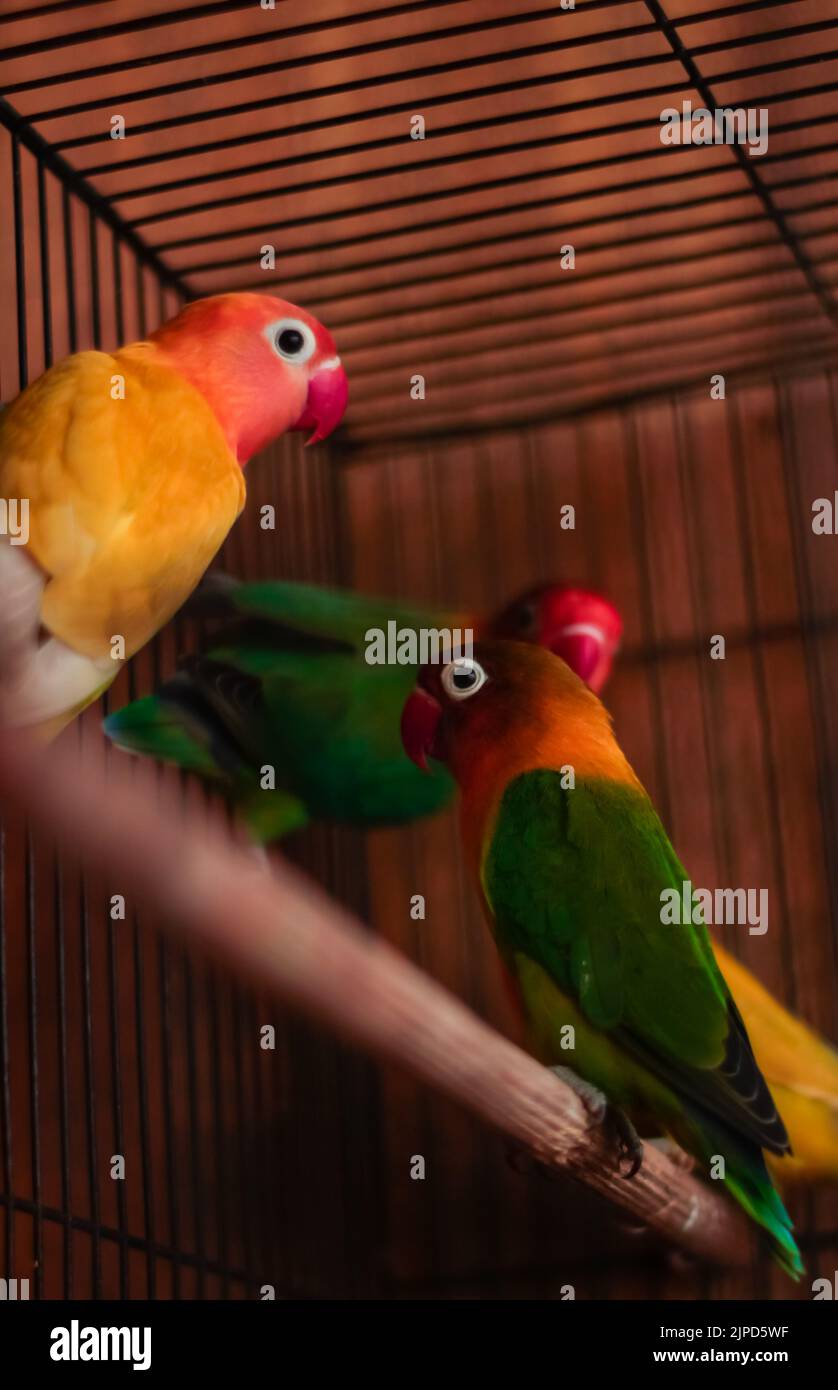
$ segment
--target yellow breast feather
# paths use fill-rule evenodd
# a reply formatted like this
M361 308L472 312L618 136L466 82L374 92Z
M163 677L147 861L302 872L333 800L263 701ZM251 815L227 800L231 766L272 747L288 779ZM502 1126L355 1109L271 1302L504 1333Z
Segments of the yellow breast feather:
M73 649L97 660L108 655L114 636L124 637L126 657L136 651L172 616L195 586L245 504L245 486L241 470L210 407L196 388L158 360L150 345L137 345L118 353L84 352L60 362L26 390L0 417L0 496L29 499L29 554L46 576L41 615L43 626Z

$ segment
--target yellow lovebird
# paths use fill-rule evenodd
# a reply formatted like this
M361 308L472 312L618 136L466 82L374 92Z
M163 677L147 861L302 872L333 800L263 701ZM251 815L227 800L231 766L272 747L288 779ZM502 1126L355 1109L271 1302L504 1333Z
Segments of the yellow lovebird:
M330 333L306 311L270 295L235 293L195 301L145 340L110 353L85 350L59 362L26 388L0 416L0 495L17 524L0 537L3 684L0 690L0 715L6 724L34 726L51 737L111 684L121 665L163 626L193 590L246 503L243 467L251 456L290 429L312 430L311 441L323 439L339 424L347 399L347 380Z

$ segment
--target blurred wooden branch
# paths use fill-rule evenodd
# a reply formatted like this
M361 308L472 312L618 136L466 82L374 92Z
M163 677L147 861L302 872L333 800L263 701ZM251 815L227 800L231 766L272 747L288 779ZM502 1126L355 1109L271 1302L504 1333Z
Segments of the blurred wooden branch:
M89 865L106 868L113 889L154 909L168 925L236 971L376 1056L395 1063L480 1116L549 1168L568 1173L695 1257L738 1265L748 1259L750 1242L744 1219L718 1194L647 1145L641 1170L629 1181L617 1171L614 1152L599 1128L593 1129L576 1094L544 1068L481 1021L460 1002L364 927L301 873L282 863L269 875L219 831L185 823L178 810L136 784L127 761L104 777L99 764L84 763L65 746L34 747L21 734L0 734L0 799L21 811Z

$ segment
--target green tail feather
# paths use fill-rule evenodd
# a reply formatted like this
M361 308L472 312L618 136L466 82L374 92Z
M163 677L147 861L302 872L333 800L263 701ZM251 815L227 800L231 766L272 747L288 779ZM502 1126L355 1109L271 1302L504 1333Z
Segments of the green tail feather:
M123 750L146 755L207 776L217 776L219 771L208 750L188 734L179 711L168 707L154 694L138 700L111 714L103 722L104 730L110 739Z
M722 1156L725 1162L725 1186L742 1208L766 1233L773 1257L781 1268L797 1283L806 1270L793 1235L793 1225L768 1172L762 1150L757 1146L741 1139L703 1113L690 1109L688 1113L695 1133L700 1136L700 1144L708 1170L714 1158Z
M755 1179L750 1175L745 1178L735 1174L728 1174L726 1185L744 1210L766 1231L773 1256L779 1266L796 1282L806 1272L800 1252L793 1235L792 1223L771 1182L763 1163L764 1178L761 1174Z

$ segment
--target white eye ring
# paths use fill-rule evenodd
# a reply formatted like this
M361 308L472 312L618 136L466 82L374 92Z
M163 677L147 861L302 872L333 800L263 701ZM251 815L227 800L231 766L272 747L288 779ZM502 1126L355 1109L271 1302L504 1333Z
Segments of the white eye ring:
M292 318L283 318L268 326L264 332L273 349L282 360L301 365L308 361L316 350L316 340L311 328L303 321ZM281 341L283 335L287 335L287 346L283 347ZM296 335L292 345L291 335Z
M474 660L466 657L461 657L445 666L441 673L441 683L448 696L456 701L470 698L485 684L488 678L482 666Z

